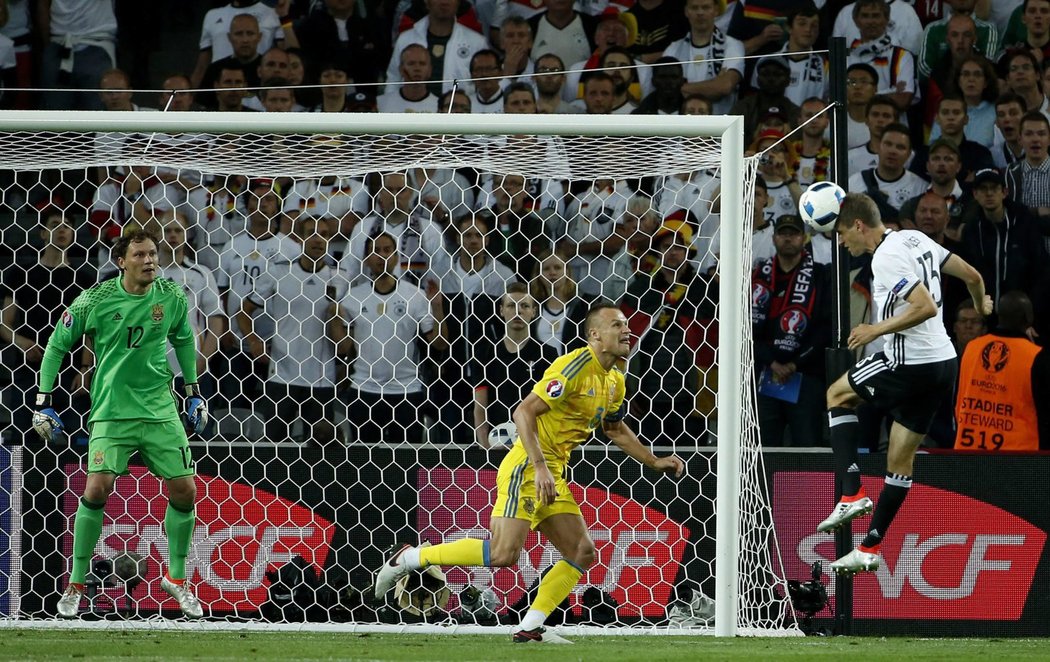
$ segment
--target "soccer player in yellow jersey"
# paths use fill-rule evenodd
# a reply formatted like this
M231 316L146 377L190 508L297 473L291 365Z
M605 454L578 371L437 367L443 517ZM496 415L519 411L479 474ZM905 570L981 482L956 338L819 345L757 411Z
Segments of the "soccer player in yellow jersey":
M433 565L507 567L516 563L530 529L539 530L563 556L542 578L536 598L512 638L516 642L570 643L542 626L548 615L566 598L595 559L595 549L578 506L570 492L564 473L572 449L586 441L598 425L623 452L654 470L682 475L685 463L675 455L656 457L622 421L625 411L625 380L618 364L628 355L630 334L624 314L611 303L597 303L587 313L584 329L587 345L558 358L512 414L520 436L500 465L497 480L497 496L491 516L489 541L469 538L427 547L401 546L378 572L374 594L380 599L405 574Z

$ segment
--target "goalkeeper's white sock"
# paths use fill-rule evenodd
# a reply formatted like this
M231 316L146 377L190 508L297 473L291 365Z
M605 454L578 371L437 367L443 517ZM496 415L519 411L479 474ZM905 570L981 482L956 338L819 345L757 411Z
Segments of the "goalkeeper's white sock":
M542 626L547 619L548 615L541 611L536 609L529 609L523 618L520 625L520 629L526 631L532 630Z

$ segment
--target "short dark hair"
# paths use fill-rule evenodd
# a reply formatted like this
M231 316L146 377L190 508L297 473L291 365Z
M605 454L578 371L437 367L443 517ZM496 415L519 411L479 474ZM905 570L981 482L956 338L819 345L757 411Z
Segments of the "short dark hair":
M836 222L836 228L849 225L855 219L859 219L868 227L875 228L882 224L881 216L877 205L870 197L862 193L848 193L841 204L838 218Z
M893 108L897 117L899 117L901 110L896 101L888 95L882 94L875 94L868 102L865 107L865 116L870 113L871 109L877 106L888 106Z
M1032 303L1029 297L1023 291L1013 290L1003 294L999 299L997 307L998 317L998 326L1005 330L1017 332L1022 332L1032 326L1034 316Z
M1026 122L1037 122L1042 124L1050 130L1050 118L1047 118L1040 110L1030 110L1023 115L1019 123L1019 128L1022 128Z
M584 327L584 333L585 337L589 336L589 332L594 326L598 316L602 310L611 309L619 311L621 309L616 304L609 300L605 299L599 299L592 304L588 310L585 318Z
M938 103L938 111L943 103L946 101L961 103L965 113L967 110L967 103L964 97L960 94L953 92L949 92L944 94Z
M882 135L883 137L888 133L901 133L907 137L910 145L912 144L910 129L905 125L899 122L895 122L884 127Z
M810 0L805 0L796 5L793 9L788 12L786 18L786 23L789 27L793 25L794 21L797 17L819 17L819 11L814 3Z
M383 237L389 238L394 245L395 251L399 248L397 239L390 233L383 231L373 235L367 235L365 239L365 246L364 255L367 256L371 254L374 250L374 245L377 240Z
M506 100L512 93L519 92L527 92L534 101L536 95L533 86L524 82L519 81L512 83L505 88L503 95Z
M1013 92L1006 92L997 97L993 105L996 107L1013 103L1017 103L1022 108L1022 113L1027 112L1027 102L1023 97Z
M615 86L615 82L611 75L603 71L590 71L584 73L581 78L581 82L585 88L588 83L595 81L603 82L603 81Z
M857 0L852 11L852 15L855 19L859 15L862 8L870 6L878 8L887 19L890 15L890 8L888 3L884 0Z
M134 229L127 232L116 239L111 250L111 258L115 263L117 259L126 258L129 246L133 243L138 243L146 241L150 241L157 245L161 242L153 232L143 229Z
M474 53L469 62L468 71L473 70L476 61L481 57L491 57L495 58L496 66L501 67L503 63L501 55L497 52L495 50L486 48L487 49L480 49Z

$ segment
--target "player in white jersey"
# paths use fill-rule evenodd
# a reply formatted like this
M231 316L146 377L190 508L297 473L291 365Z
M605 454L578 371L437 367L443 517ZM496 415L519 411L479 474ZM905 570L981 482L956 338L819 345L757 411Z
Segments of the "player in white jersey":
M302 244L302 254L294 262L273 264L256 278L252 294L244 300L236 319L254 358L269 362L269 376L264 387L268 403L276 409L266 422L266 434L271 442L280 442L291 438L294 424L300 416L304 421L303 440L324 444L334 439L331 411L335 398L336 375L335 344L326 333L335 303L345 295L349 285L339 270L328 265L327 246L332 233L332 224L326 219L303 216L295 222L295 232ZM253 312L262 307L276 322L276 331L267 348L266 344L254 331Z
M941 319L942 279L946 275L963 279L977 309L987 316L994 309L979 271L916 230L890 231L882 223L876 203L866 195L850 193L844 201L835 227L840 241L854 257L872 253L872 301L878 312L876 324L858 324L851 332L847 343L851 351L885 336L885 350L865 358L830 386L827 393L831 439L836 473L842 484L842 497L831 514L817 527L820 532L830 531L874 509L871 525L860 546L830 565L833 571L845 574L875 570L880 566L879 546L910 488L914 456L943 399L951 394L958 372L955 350ZM854 409L864 401L891 413L894 421L890 432L886 479L877 506L865 495L858 466L858 420Z

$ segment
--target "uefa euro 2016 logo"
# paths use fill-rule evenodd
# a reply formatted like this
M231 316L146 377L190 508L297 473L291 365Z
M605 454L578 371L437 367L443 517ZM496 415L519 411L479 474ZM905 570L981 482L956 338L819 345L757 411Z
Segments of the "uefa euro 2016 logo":
M981 353L981 361L984 369L993 372L999 372L1006 366L1009 360L1010 349L1003 341L994 340L986 344Z
M808 324L808 319L805 313L797 309L792 309L781 316L780 322L781 330L786 333L797 334L804 332Z

